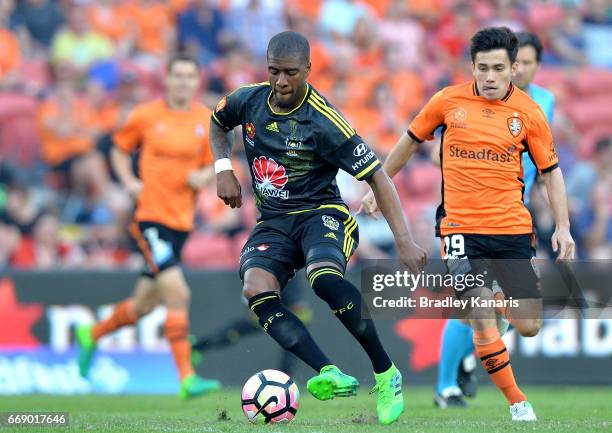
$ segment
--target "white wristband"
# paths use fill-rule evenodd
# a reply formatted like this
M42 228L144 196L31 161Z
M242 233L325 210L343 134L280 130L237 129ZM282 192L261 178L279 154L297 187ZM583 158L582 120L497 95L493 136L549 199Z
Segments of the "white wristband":
M233 170L230 158L223 158L216 160L214 163L214 169L216 174L220 173L220 172L229 170Z

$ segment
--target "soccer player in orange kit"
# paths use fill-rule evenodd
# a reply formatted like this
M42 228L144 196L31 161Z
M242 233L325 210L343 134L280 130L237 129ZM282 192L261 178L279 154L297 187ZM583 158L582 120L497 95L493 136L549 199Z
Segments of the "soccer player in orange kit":
M80 348L79 364L81 375L86 377L90 368L97 341L103 336L124 326L133 324L160 304L164 304L168 310L164 329L180 378L180 397L185 399L219 388L219 382L201 378L195 374L191 362L191 345L188 339L189 331L188 309L190 298L190 291L180 267L181 250L193 226L196 192L214 176L206 122L212 116L209 109L193 100L200 83L200 66L196 60L186 55L177 55L168 62L166 84L166 97L136 107L123 126L113 135L114 147L111 154L111 163L125 189L137 201L135 218L130 231L146 261L146 267L137 282L132 296L116 305L111 316L92 325L80 325L75 332ZM139 179L132 173L131 153L140 148Z

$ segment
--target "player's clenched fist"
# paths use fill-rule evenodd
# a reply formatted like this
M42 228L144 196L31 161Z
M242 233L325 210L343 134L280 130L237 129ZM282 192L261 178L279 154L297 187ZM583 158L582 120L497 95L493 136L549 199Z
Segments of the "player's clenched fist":
M225 170L217 174L216 178L217 180L217 196L224 201L224 203L232 208L240 208L242 204L241 193L241 186L233 171L229 170Z
M400 237L396 242L398 247L398 253L401 264L409 269L413 273L420 273L426 265L427 257L426 251L413 241L409 235L404 237Z

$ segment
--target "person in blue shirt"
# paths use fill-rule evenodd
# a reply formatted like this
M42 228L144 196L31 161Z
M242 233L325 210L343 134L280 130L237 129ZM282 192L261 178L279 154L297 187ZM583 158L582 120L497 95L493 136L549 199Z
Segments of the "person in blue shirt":
M477 363L474 358L473 331L469 325L456 318L452 318L447 321L442 338L438 376L433 403L440 408L468 406L463 397L474 397L476 393L476 381L474 373ZM542 53L542 44L537 35L529 32L518 32L519 48L517 57L518 69L513 79L513 83L528 94L542 109L550 125L553 121L555 98L551 92L533 83L537 71L541 61ZM522 157L524 176L524 203L528 204L532 188L536 180L538 172L526 151Z

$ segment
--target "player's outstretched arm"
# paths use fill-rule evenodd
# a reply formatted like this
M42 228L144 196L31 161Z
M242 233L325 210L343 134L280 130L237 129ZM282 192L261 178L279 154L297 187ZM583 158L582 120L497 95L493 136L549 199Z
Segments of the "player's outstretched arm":
M217 185L217 194L224 202L232 208L241 207L242 203L241 194L241 187L232 169L231 163L230 159L233 141L233 131L226 131L211 119L210 126L210 140L211 146L215 160L215 169Z
M142 189L142 183L134 174L132 168L131 155L114 145L111 150L110 161L113 169L120 181L131 197L136 200L140 194Z
M574 259L575 244L570 232L570 227L566 191L563 177L560 167L553 170L542 174L542 176L553 213L556 225L555 231L551 238L553 251L558 252L558 260Z
M381 212L386 219L394 235L400 260L412 273L418 273L424 268L426 260L426 252L419 246L414 241L402 209L397 192L394 185L384 169L378 171L367 180L372 189L374 197L379 204Z
M419 147L419 143L406 133L404 133L400 138L388 156L383 166L386 173L391 177L395 176L409 160ZM374 214L380 210L374 195L370 190L362 199L362 203L358 213L363 211L368 215L375 216Z

